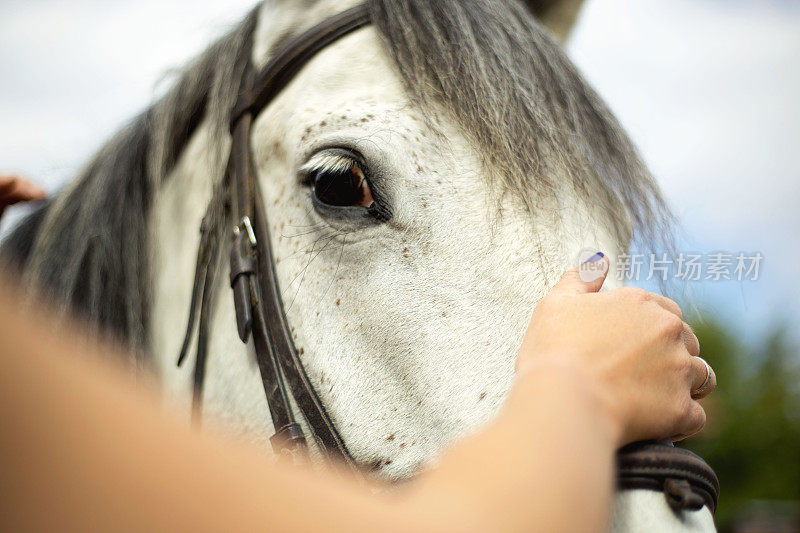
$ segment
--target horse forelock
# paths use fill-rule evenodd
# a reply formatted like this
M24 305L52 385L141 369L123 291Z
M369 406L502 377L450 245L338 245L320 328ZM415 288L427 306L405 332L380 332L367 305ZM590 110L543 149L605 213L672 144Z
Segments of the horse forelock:
M552 221L558 223L560 207L548 201L566 185L599 215L596 223L605 223L624 250L633 240L646 248L671 251L671 215L654 180L616 119L579 73L556 42L519 0L371 0L373 19L412 99L421 105L450 114L484 157L488 175L502 188L521 198L531 213L551 209Z

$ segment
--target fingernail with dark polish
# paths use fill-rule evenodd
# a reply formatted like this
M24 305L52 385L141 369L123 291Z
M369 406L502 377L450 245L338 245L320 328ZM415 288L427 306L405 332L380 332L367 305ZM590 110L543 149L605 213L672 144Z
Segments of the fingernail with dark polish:
M593 255L587 259L584 263L593 263L601 260L605 257L603 253L598 251Z

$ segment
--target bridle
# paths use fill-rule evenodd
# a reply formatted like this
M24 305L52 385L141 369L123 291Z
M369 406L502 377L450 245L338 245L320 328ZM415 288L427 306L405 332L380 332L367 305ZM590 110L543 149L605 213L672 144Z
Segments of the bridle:
M245 344L252 335L257 361L275 432L270 441L276 453L293 455L305 453L307 446L304 432L294 413L290 393L319 446L331 457L355 465L354 461L308 377L300 360L288 326L279 290L263 204L257 184L249 145L250 133L254 118L275 98L301 68L321 50L338 39L369 24L370 16L366 5L360 5L329 18L288 42L258 73L248 59L240 86L239 97L231 116L232 145L224 184L232 190L227 201L235 223L230 256L230 284L232 289L239 337ZM193 331L197 306L204 304L214 277L208 275L213 267L207 243L200 242L189 323L178 365L185 359ZM194 380L196 419L201 402L207 345L207 313L201 312ZM210 230L210 219L220 214L222 200L212 201L204 221L203 238L218 238Z
M341 38L371 23L368 6L360 5L331 17L288 41L258 73L249 59L249 48L243 52L246 62L240 85L239 96L230 118L232 142L225 178L213 196L203 220L186 334L178 361L179 366L185 360L196 326L198 330L194 382L194 419L199 420L208 344L209 313L220 255L215 247L229 229L219 228L215 220L234 220L230 258L230 285L232 289L239 337L246 344L252 335L257 361L275 432L270 439L275 452L280 455L298 456L308 452L305 433L296 416L290 395L316 441L329 458L357 466L308 377L295 347L282 304L271 247L266 216L251 155L249 141L253 120L319 51ZM642 447L623 450L620 456L619 481L622 488L659 488L668 492L674 480L680 486L674 490L677 508L700 508L704 503L715 509L718 483L713 472L701 459L690 452L669 455L672 467L664 476L662 454L667 446L650 443ZM693 471L688 483L683 473ZM636 454L645 449L647 455Z

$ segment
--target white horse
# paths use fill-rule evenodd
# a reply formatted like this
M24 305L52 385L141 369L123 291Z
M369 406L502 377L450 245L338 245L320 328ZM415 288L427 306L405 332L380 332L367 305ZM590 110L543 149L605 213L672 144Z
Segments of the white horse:
M501 406L514 377L514 359L533 308L583 247L592 246L614 254L626 249L633 231L647 237L658 233L667 217L659 192L613 118L527 9L531 9L562 38L574 18L575 2L454 1L372 1L375 23L323 49L255 120L251 144L264 199L287 318L306 369L353 456L389 479L402 479L431 464L444 447L488 421ZM261 67L284 39L354 4L350 0L273 0L258 7L245 22L187 68L173 90L109 143L79 178L11 236L5 250L35 282L148 355L170 397L189 412L192 370L174 365L186 323L201 219L224 166L230 140L226 130L229 106L235 99L242 62L237 53L252 44L251 61ZM203 414L258 442L265 444L273 429L252 349L239 341L226 275L221 275L212 325ZM388 222L365 225L318 211L312 205L308 179L344 168L365 173L371 193L392 213ZM715 529L709 509L675 515L661 493L639 490L618 494L611 529L622 531L691 531Z

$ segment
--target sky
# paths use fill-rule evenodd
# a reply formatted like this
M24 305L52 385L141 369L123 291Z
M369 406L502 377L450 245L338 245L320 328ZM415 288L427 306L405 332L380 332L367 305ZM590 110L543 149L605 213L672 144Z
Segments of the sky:
M752 340L781 320L800 332L800 291L796 273L800 265L800 185L800 102L800 1L767 0L588 0L567 48L568 54L622 122L653 172L682 223L681 252L707 254L714 252L763 254L758 281L687 282L694 302L702 313L735 326ZM68 180L113 132L161 94L177 68L237 22L252 6L252 0L112 0L2 0L0 10L0 169L33 177L52 192ZM25 210L11 209L0 229L5 232Z
M748 338L754 339L779 321L785 320L796 330L800 329L800 290L798 286L800 201L800 101L800 2L742 0L597 0L588 2L568 47L571 57L607 102L634 140L681 221L684 230L681 251L763 253L759 281L688 283L701 313L733 324Z

